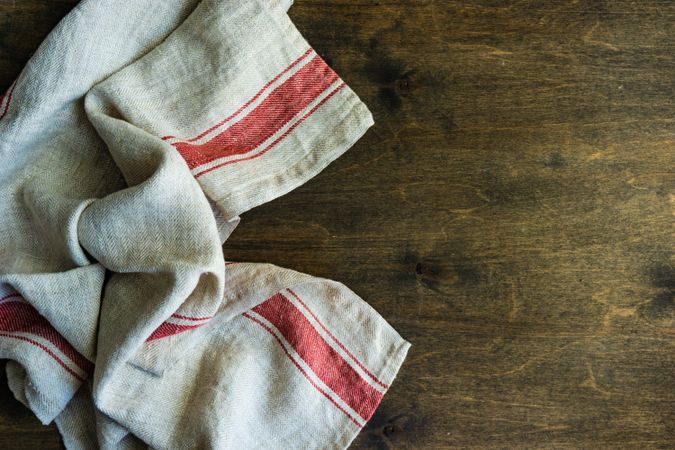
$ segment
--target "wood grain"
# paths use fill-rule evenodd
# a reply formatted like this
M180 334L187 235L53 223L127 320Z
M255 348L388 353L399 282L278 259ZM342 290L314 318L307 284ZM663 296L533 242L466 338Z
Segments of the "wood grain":
M359 293L413 344L409 358L378 411L354 443L354 449L533 448L673 448L675 440L675 226L675 3L669 1L585 0L297 0L291 15L305 36L371 108L378 124L349 152L303 188L247 214L225 249L227 259L267 262L342 281ZM0 90L8 85L46 34L76 1L72 0L0 0ZM1 387L0 448L61 448L56 429L42 427Z

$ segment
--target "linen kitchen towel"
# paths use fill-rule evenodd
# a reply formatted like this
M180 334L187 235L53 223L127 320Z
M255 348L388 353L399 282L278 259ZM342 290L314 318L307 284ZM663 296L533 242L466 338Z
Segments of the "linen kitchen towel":
M225 263L221 247L244 213L301 185L349 148L373 123L368 109L300 35L286 14L290 0L84 0L53 30L0 101L0 357L8 359L7 374L11 391L45 424L55 421L68 448L146 448L169 449L214 448L346 448L374 411L401 366L409 346L370 306L341 284L265 264Z

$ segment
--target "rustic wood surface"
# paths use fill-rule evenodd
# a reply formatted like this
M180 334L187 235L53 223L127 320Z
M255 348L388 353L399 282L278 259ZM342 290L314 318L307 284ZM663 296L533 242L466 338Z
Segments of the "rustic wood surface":
M224 249L229 260L268 262L345 282L377 309L413 346L396 382L371 421L353 444L355 449L526 448L673 448L675 444L675 174L675 2L667 0L297 0L291 14L300 30L371 108L378 124L349 152L312 181L288 195L249 213ZM77 0L0 0L0 91L9 85L42 39ZM62 448L55 427L43 427L16 401L0 379L0 449Z

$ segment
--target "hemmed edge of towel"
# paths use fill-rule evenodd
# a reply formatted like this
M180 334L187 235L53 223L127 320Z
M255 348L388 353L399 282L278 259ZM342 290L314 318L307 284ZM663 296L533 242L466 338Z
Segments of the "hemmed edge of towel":
M401 341L397 349L387 359L383 367L380 378L389 386L383 392L383 399L389 390L405 360L412 344L401 337ZM343 438L337 444L342 448L347 448L360 433L363 429L367 427L372 415L362 427L355 428L349 424L345 424L343 431ZM375 411L381 406L379 402Z
M308 116L273 150L259 156L256 162L256 170L276 169L266 177L246 181L247 171L242 171L241 165L248 161L240 162L234 165L225 165L202 175L198 179L207 196L219 206L226 218L236 217L255 207L280 197L302 185L317 175L358 142L375 122L368 108L348 86L339 80L334 91L329 93L314 113ZM280 158L286 161L279 165ZM305 152L299 152L297 148L302 148Z

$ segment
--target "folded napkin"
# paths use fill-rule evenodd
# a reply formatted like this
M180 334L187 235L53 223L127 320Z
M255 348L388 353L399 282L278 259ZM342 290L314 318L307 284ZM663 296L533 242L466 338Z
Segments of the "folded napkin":
M373 123L368 109L300 35L286 14L290 0L84 0L53 30L0 101L0 358L6 358L10 390L46 424L55 421L68 449L117 448L191 449L196 448L345 448L371 416L401 366L409 346L370 306L342 284L265 264L226 263L221 248L245 211L282 195L310 179L355 143Z

